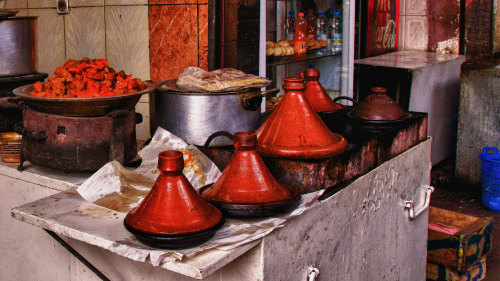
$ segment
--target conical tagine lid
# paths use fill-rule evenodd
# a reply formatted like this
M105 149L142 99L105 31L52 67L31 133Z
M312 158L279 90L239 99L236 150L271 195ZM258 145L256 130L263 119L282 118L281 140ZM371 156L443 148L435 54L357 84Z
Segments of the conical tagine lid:
M390 121L403 119L405 116L405 112L391 97L386 94L387 90L382 87L375 87L371 89L371 94L360 102L349 114L352 118L364 120L375 121Z
M257 144L257 138L254 130L249 132L237 132L234 136L234 146L236 150L228 165L215 184L203 190L202 196L210 201L244 204L273 203L284 202L294 199L298 193L294 188L278 183L267 168L256 150Z
M184 166L183 154L180 151L171 150L161 152L158 157L158 167L160 174L150 192L143 200L138 207L131 210L125 217L125 226L134 234L144 235L167 236L165 237L187 235L215 229L221 226L223 222L223 216L220 210L206 202L196 191L182 173Z
M315 112L328 112L340 110L343 106L334 102L327 93L322 86L319 81L320 74L318 69L307 68L302 75L305 80L306 87L304 91L304 95L311 107Z
M281 101L276 108L257 131L258 143L258 151L262 156L270 157L300 159L321 159L335 156L345 151L348 142L341 136L330 131L317 114L311 107L306 100L303 93L305 87L303 78L285 78L283 86L285 93Z

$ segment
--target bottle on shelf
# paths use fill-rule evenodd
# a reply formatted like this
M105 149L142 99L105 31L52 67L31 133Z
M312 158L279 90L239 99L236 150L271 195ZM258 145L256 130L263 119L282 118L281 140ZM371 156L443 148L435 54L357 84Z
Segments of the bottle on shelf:
M306 15L305 20L307 24L306 29L306 34L307 40L314 40L316 36L316 22L317 20L315 15L314 14L314 10L309 8L307 16Z
M328 20L325 12L320 12L319 16L317 20L316 31L316 40L317 40L321 39L326 41L328 36Z
M331 23L331 49L332 53L340 53L342 50L342 20L339 11L335 11Z
M304 18L304 13L300 12L299 11L297 19L295 20L294 27L295 31L293 39L294 50L296 54L300 56L306 54L306 26L307 26L306 22Z
M284 26L285 32L285 39L288 40L293 40L295 29L294 25L295 21L295 14L294 10L290 10L287 17L285 21L285 28Z

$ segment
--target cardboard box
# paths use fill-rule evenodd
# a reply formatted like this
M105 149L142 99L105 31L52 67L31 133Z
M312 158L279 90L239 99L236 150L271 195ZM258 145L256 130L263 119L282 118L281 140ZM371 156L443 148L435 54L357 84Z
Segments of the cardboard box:
M463 272L459 272L453 268L442 265L432 263L428 262L427 267L426 280L429 281L478 281L483 280L486 276L486 257L483 257L482 259Z
M493 222L492 217L485 217L481 218L447 210L434 207L429 207L429 216L428 247L427 262L447 266L459 272L467 270L488 254L491 249L491 245Z

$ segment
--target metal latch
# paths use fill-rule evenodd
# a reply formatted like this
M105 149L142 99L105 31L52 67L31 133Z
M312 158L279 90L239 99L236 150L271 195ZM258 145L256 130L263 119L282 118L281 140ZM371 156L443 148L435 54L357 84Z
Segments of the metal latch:
M426 187L425 198L423 206L418 210L415 210L415 205L413 200L406 200L404 201L405 205L405 209L408 209L408 211L410 219L414 219L417 217L429 207L430 203L431 194L434 190L434 187L433 187L429 185L427 186Z

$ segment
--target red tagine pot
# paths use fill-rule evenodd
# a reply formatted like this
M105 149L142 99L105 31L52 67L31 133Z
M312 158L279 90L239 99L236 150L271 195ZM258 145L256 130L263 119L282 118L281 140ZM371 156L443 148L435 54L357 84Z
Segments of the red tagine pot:
M315 112L328 112L337 111L344 108L343 106L334 102L329 96L322 86L319 81L320 74L318 69L313 69L309 68L304 71L302 75L305 80L305 86L304 95L311 107Z
M126 216L124 220L125 227L143 243L154 247L167 248L185 248L200 244L211 238L214 234L224 223L224 217L220 210L205 201L196 191L182 173L184 166L183 154L179 151L170 150L161 152L158 156L158 167L160 174L150 192L142 201L139 206L131 210Z
M279 158L300 159L322 159L332 157L344 152L347 146L347 141L341 136L330 131L328 128L306 100L303 92L305 88L304 79L300 78L285 78L283 86L285 93L281 101L276 108L257 131L258 144L257 150L262 156Z
M369 121L387 121L402 120L406 115L405 111L390 97L386 94L387 90L382 87L375 87L371 89L371 94L360 102L349 114L351 118Z
M228 216L237 217L255 217L270 216L290 209L296 205L300 196L299 191L292 187L278 183L267 168L256 150L257 144L257 137L254 130L247 132L239 132L235 133L233 142L236 150L228 165L216 183L202 188L201 193L203 197L223 210Z

